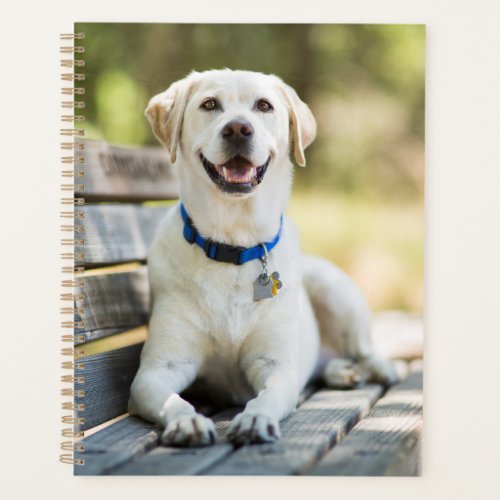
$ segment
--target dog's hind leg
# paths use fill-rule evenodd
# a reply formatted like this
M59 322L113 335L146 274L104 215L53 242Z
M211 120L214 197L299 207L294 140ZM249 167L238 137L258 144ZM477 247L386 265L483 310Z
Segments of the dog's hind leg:
M349 277L332 263L318 257L303 256L303 276L304 284L312 304L320 330L322 343L335 351L336 357L328 362L324 371L324 377L327 384L333 387L350 387L362 382L375 381L388 385L396 382L398 378L392 363L377 356L371 337L371 312L359 288Z

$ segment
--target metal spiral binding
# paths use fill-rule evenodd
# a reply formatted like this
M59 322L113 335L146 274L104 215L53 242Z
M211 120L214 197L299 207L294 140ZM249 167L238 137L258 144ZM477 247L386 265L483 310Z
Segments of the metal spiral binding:
M85 199L74 195L75 191L82 192L85 186L79 183L85 175L83 167L84 161L83 151L86 145L78 139L84 136L84 130L74 127L86 119L80 112L85 109L85 102L77 99L85 95L85 88L80 85L86 78L82 70L85 66L85 62L80 56L86 51L82 45L74 46L74 40L85 40L85 32L60 34L60 40L69 44L60 47L60 53L64 56L61 60L61 79L66 85L60 89L63 97L61 104L62 109L60 135L63 140L60 145L62 155L60 161L64 168L61 172L61 214L61 248L86 245L80 234L85 232L82 223L86 214L77 208L85 204ZM81 358L85 349L74 345L85 341L84 336L76 334L75 330L85 328L84 311L84 296L80 291L84 285L83 280L79 277L84 271L83 265L78 262L84 260L84 252L61 252L61 260L69 262L61 268L63 274L70 275L70 279L63 279L60 285L73 291L60 294L62 319L61 326L63 331L72 330L72 334L61 334L61 342L65 344L71 343L71 347L61 347L62 360L61 367L65 373L61 377L62 384L61 397L70 399L62 402L61 408L65 413L61 417L61 423L65 426L61 430L61 435L65 440L60 443L61 453L59 457L60 462L73 465L84 465L84 458L75 458L74 452L84 452L84 445L79 441L83 436L80 426L85 423L85 418L79 415L85 410L85 404L79 401L85 396L84 384L85 376L80 374L85 367ZM66 233L72 233L73 238L68 238Z

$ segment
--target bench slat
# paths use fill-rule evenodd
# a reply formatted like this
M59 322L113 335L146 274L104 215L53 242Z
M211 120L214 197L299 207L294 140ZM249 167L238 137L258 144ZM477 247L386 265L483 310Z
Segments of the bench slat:
M78 361L84 363L84 369L75 369L75 376L85 376L85 383L81 385L76 385L75 389L85 389L85 396L76 401L85 404L85 410L78 415L85 417L85 423L80 426L80 430L86 430L109 420L126 412L130 391L130 386L139 366L139 359L143 344L137 344L107 352L82 357Z
M84 465L75 465L74 470L75 475L102 475L144 453L157 445L160 432L154 425L139 418L129 416L99 431L82 441L85 447L85 452L75 452L75 458L83 458L85 461Z
M75 329L75 335L83 335L86 342L104 337L136 327L147 323L149 312L149 290L146 267L142 266L135 271L91 276L85 276L80 279L84 285L77 288L77 295L83 295L84 301L76 304L84 309L84 316L75 315L75 321L84 320L85 324L84 328Z
M77 264L82 264L86 267L92 267L127 262L145 260L159 224L168 209L167 207L151 207L128 204L104 205L90 205L75 209L79 212L84 212L85 219L75 221L75 239L84 239L84 245L75 245L75 252L84 254L84 260L77 259ZM78 229L83 226L83 232L78 232Z
M165 447L161 446L154 449L138 460L131 463L127 466L116 470L111 474L119 475L198 475L215 463L216 463L231 453L234 448L229 444L220 444L202 448L181 448Z
M230 454L234 447L226 441L226 434L232 419L242 408L230 408L212 416L216 428L217 442L214 446L197 448L157 447L144 454L141 446L135 446L139 451L135 457L128 456L126 465L122 466L124 462L117 463L114 450L112 448L108 465L105 457L100 456L98 464L107 473L119 475L192 475L201 474L210 467L214 465ZM308 386L303 392L300 398L302 402L309 397L313 386ZM100 452L106 452L105 444L100 448ZM192 401L200 412L201 408ZM117 431L122 432L120 426ZM97 439L92 437L88 439Z
M386 395L377 402L366 418L359 422L342 442L328 453L310 473L316 475L355 476L412 476L420 474L420 444L423 421L422 416L422 372L415 372L402 382L389 390Z
M370 385L365 388L347 391L322 390L316 393L280 424L282 436L276 443L247 446L238 449L219 464L209 469L205 474L212 475L281 475L302 474L312 467L319 457L342 438L363 415L367 414L374 401L380 396L382 389L380 385Z
M79 141L84 143L84 152L76 151L76 156L83 156L85 162L81 165L76 164L76 172L84 170L84 177L75 176L75 195L84 197L88 201L139 201L172 199L178 197L178 184L170 164L168 153L160 148L135 148L115 146L98 141Z

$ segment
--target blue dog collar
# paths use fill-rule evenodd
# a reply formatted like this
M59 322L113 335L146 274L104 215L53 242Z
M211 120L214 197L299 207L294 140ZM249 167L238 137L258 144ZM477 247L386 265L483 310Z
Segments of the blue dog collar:
M280 239L283 225L283 214L280 219L280 226L277 234L271 241L262 243L249 248L238 246L234 246L216 242L210 239L206 239L201 236L194 225L183 204L181 202L180 207L181 216L184 222L183 234L186 241L192 244L194 243L198 246L203 249L207 257L218 262L231 263L237 265L241 265L252 260L261 259L277 245Z

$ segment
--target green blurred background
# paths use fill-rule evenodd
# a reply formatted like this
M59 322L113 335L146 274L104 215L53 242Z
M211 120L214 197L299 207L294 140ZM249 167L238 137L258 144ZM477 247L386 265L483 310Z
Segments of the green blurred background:
M133 24L77 23L74 29L85 32L86 90L85 128L88 137L124 145L157 144L143 113L149 98L193 70L220 68L244 69L276 74L292 85L310 106L318 121L318 137L306 152L308 167L296 169L294 193L288 210L300 228L303 250L330 258L352 275L365 292L374 310L397 309L421 313L423 304L423 243L425 26L421 25L301 25Z

